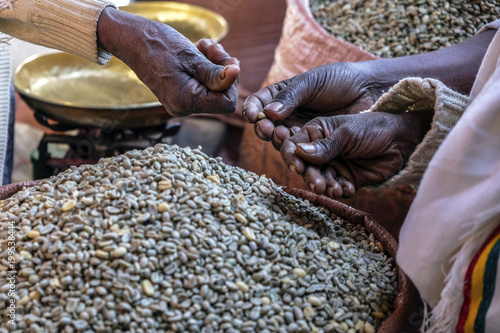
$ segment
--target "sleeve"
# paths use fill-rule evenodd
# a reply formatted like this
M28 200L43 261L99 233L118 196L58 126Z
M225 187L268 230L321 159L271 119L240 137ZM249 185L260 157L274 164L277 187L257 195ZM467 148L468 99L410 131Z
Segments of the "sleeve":
M496 29L496 30L500 29L500 19L496 20L487 24L481 28L478 32L478 34L486 30L492 29Z
M28 42L64 51L101 64L107 63L112 56L97 46L97 23L103 8L110 6L117 8L112 2L104 0L0 0L0 31Z
M372 112L386 112L395 114L397 113L417 111L425 111L434 112L433 122L429 131L410 157L408 162L404 168L396 175L378 187L384 188L401 185L409 185L417 190L422 177L430 161L441 144L448 134L458 121L467 107L468 98L452 90L439 81L434 79L406 78L401 81L392 88L378 100L370 110Z

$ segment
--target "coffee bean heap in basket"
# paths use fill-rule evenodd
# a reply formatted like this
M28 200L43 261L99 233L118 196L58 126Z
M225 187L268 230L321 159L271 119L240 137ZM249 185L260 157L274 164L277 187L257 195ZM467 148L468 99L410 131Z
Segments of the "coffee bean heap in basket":
M1 318L0 331L29 332L282 332L374 332L391 312L397 289L397 276L392 258L385 255L381 244L362 227L332 215L329 211L288 194L266 177L224 164L220 158L209 157L200 150L166 145L157 145L141 151L134 150L119 156L103 159L97 164L74 167L0 202L0 239L7 240L10 232L15 231L15 290L15 327L8 322L9 284L6 279L10 271L6 243L1 246L0 278L3 282L0 292L0 307L5 310Z

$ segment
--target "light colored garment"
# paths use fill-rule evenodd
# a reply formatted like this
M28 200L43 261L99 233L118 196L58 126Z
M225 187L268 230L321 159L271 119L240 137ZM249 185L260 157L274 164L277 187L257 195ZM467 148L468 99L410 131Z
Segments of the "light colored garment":
M0 44L0 179L3 186L4 168L9 169L5 164L6 158L6 153L9 142L12 138L9 137L9 119L12 114L9 109L11 105L10 100L11 96L10 92L11 74L11 68L10 47L6 44ZM0 34L0 40L9 38L9 37L1 33Z
M409 77L402 80L395 85L372 106L368 112L383 112L397 114L405 112L417 112L421 111L434 112L431 129L426 133L425 137L412 154L407 164L400 172L377 187L384 188L402 185L410 185L417 189L430 161L438 148L465 111L468 101L468 97L454 91L436 79L426 78L413 78Z
M25 41L71 53L94 62L106 63L112 55L99 49L97 45L97 23L102 10L109 6L116 7L113 3L103 0L0 0L0 20L0 31L6 34Z
M36 44L65 51L97 63L104 64L111 58L110 54L98 48L97 41L97 23L102 10L109 6L116 7L112 2L101 0L0 0L0 31L6 35L0 33L0 178L4 172L6 146L11 139L8 134L11 74L10 50L8 40L12 36Z
M415 284L422 297L433 309L428 332L454 332L464 300L464 278L473 259L500 223L500 33L497 32L482 63L471 93L466 111L438 149L425 172L417 195L400 232L400 247L396 258L400 266ZM485 328L484 332L500 332L500 277L497 259L492 283L488 292L492 294L491 303L482 308L484 318L477 318ZM490 24L488 28L498 29L500 25L500 20Z

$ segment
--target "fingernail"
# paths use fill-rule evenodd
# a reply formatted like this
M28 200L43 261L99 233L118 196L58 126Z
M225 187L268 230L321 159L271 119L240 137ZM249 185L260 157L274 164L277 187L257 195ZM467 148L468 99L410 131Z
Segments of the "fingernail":
M220 79L223 80L226 78L226 73L228 69L229 66L225 66L220 75Z
M298 146L299 147L305 152L309 154L312 154L317 152L317 149L315 145L314 144L306 143L299 143Z
M293 173L297 173L295 165L291 164L289 166L289 170Z
M296 126L292 126L291 131L292 135L294 135L300 131L300 127Z
M282 103L278 102L274 102L270 104L265 108L265 109L272 112L277 112L281 111L284 107L284 105Z

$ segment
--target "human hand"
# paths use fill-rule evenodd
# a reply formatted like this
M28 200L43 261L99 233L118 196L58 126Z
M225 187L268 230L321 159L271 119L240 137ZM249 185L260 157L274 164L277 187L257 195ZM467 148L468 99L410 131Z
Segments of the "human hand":
M325 194L333 198L348 197L354 195L355 191L364 186L375 185L388 179L399 172L404 166L416 147L430 127L433 114L427 110L420 112L405 112L401 114L393 114L381 112L369 112L352 115L342 115L316 118L307 123L300 131L286 140L283 144L280 151L284 162L291 171L302 175L304 180L312 191L318 194Z
M98 36L100 45L106 50L127 64L152 91L163 105L168 113L174 116L184 116L200 113L232 113L236 109L238 94L237 84L240 71L238 59L232 57L216 42L209 40L203 40L198 43L198 48L186 38L174 29L162 23L153 21L137 15L107 7L103 11L98 23Z
M336 63L318 67L310 71L298 75L294 77L268 86L247 98L243 106L243 114L247 121L255 124L255 131L258 137L267 141L271 140L275 148L279 150L284 140L297 131L307 122L315 117L357 113L370 108L382 93L382 88L380 83L370 79L365 70L363 63ZM260 119L262 113L266 115L266 119Z

